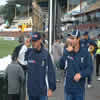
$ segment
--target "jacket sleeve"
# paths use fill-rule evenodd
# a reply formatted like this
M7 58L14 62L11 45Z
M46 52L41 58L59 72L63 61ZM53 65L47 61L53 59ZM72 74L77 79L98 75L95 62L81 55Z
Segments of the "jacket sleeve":
M56 79L54 67L52 62L50 54L49 54L47 58L47 62L48 70L48 78L49 90L50 88L53 92L56 88Z
M23 60L28 61L28 57L31 50L31 48L27 48L29 49L25 52L25 59Z
M64 50L66 49L64 47L63 55L60 59L59 63L60 67L60 69L65 69L66 63L66 59L67 61L66 57L69 55L70 55L68 51Z
M63 55L60 60L59 62L60 68L60 69L64 69L65 67L65 60L66 60L64 55Z
M87 77L91 75L93 71L93 63L92 58L90 54L91 53L87 53L87 55L84 62L85 63L85 67L80 73L82 77L83 78Z

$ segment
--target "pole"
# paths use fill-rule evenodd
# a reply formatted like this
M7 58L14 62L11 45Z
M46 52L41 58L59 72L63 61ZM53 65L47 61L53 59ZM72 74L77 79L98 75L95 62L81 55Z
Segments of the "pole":
M16 6L15 8L15 20L16 18Z
M54 41L55 41L57 33L56 35L56 29L57 19L56 21L57 15L57 0L55 0L54 3L55 4L54 7L54 15L55 13L54 18Z
M41 22L40 18L40 14L39 13L38 20L39 21L38 24L37 28L38 26L38 31L40 31L40 27L41 23L40 20Z
M32 5L32 32L34 32L34 7Z
M49 46L48 44L49 49L49 53L51 53L52 43L52 27L53 15L52 11L53 9L53 0L49 0L49 5L50 3L49 8L49 33L48 37L49 43L48 42Z
M28 18L29 16L29 4L28 6Z
M69 0L67 0L67 13L69 10Z
M28 0L28 4L27 8L28 12L28 18L29 16L29 10L30 4L30 0Z
M82 6L82 0L80 0L80 12L81 14Z
M82 0L80 0L80 15L82 12ZM81 22L83 19L83 17L81 17Z

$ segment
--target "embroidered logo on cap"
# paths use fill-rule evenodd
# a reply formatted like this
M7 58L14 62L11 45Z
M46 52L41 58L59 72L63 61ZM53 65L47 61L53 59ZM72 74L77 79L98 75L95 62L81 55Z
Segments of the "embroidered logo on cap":
M35 38L37 38L39 36L35 34L35 35L32 36Z
M34 61L33 59L33 63L36 63L35 59Z

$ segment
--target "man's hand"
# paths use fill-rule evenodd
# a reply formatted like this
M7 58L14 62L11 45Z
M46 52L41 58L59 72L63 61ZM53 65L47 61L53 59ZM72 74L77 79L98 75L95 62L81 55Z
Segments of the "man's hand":
M52 90L50 88L48 91L48 97L51 97L53 94Z
M68 38L66 42L66 49L68 52L72 52L73 50L73 40L69 38Z
M73 51L73 47L71 46L69 46L65 49L69 52L72 52Z
M77 82L81 79L82 75L81 77L80 73L78 73L74 76L74 80Z

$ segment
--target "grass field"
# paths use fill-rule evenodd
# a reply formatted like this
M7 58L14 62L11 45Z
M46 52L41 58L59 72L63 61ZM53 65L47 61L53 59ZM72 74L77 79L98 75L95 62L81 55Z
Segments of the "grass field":
M15 47L19 44L18 41L4 40L0 39L0 58L4 57L5 56L9 56L7 55L12 54L13 51Z

